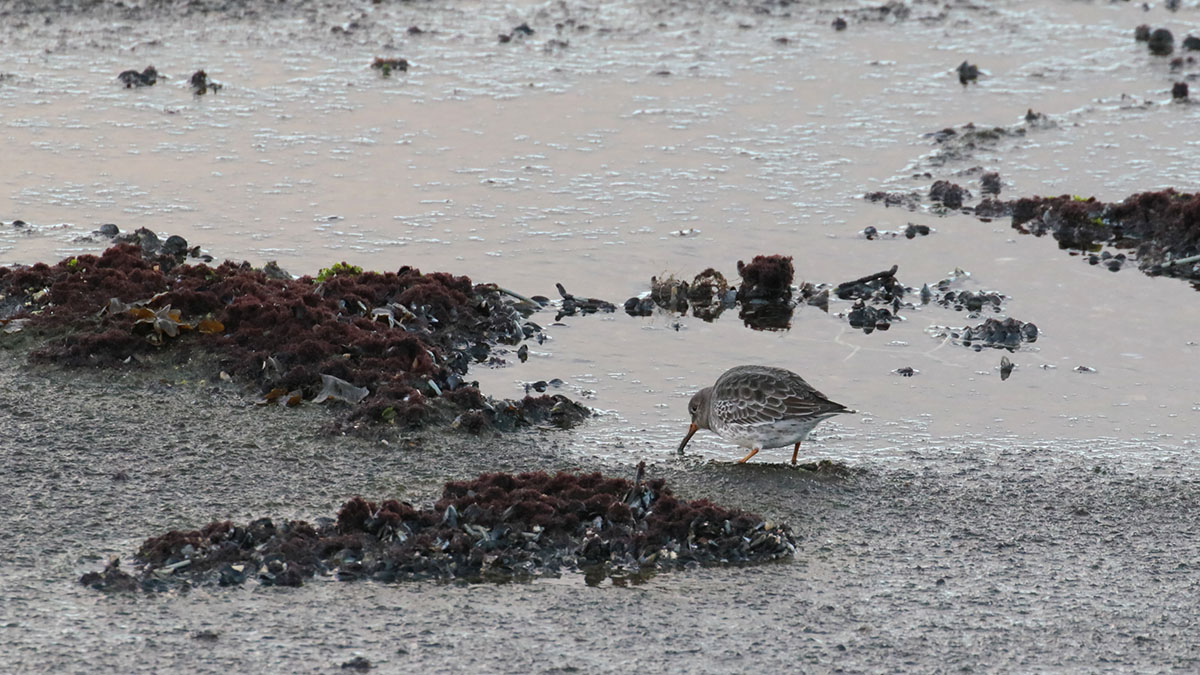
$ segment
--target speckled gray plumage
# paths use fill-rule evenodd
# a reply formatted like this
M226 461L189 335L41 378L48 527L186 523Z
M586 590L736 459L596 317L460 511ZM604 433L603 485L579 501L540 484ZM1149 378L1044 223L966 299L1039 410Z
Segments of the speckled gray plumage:
M837 414L854 412L843 405L832 401L797 374L785 369L767 366L745 365L732 368L720 376L714 385L701 390L688 403L694 427L678 448L680 453L696 429L709 429L726 440L753 450L747 459L760 449L799 445L813 428L823 420Z

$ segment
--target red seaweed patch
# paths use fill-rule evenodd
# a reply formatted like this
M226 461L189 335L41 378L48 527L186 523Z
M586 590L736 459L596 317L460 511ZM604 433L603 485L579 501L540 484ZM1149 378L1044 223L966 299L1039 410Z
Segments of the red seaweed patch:
M441 498L428 509L395 500L372 502L356 496L342 506L335 519L323 519L317 524L261 518L241 527L225 520L194 531L173 531L146 540L134 556L134 574L123 572L115 559L103 571L84 574L80 583L102 590L165 590L196 585L239 585L249 580L264 585L297 586L316 576L334 576L341 580L371 579L386 582L428 579L478 581L505 581L558 575L563 571L584 571L590 583L611 577L615 580L697 565L752 563L788 558L795 553L795 542L787 526L766 524L758 515L726 508L707 500L684 501L674 496L661 479L644 480L644 463L635 482L594 473L488 473L470 481L446 483Z
M754 299L762 299L770 301L788 301L791 296L791 286L794 275L792 256L772 255L757 255L748 265L739 260L737 267L743 283L738 289L738 300L744 303Z
M737 299L741 304L739 316L747 326L759 330L785 330L789 328L793 312L791 300L794 269L792 257L779 255L758 255L748 264L738 260L737 269L743 283L737 288Z
M1114 255L1101 250L1102 246L1131 250L1140 269L1147 274L1172 276L1200 282L1200 194L1187 194L1168 190L1135 194L1118 203L1105 203L1092 198L1086 200L1071 196L1022 198L1011 203L1012 226L1019 231L1038 236L1051 234L1061 248L1085 252L1091 264L1101 264L1113 271L1121 270L1126 260L1125 254Z
M465 378L469 366L497 344L514 345L539 331L495 285L473 284L468 277L422 272L406 265L395 272L367 272L343 263L324 270L318 278L290 276L227 261L217 266L184 264L183 255L123 242L98 255L82 255L51 265L0 268L0 322L19 321L34 360L73 366L111 367L138 363L145 356L168 348L183 361L196 349L215 355L224 371L260 389L264 402L332 401L345 410L335 425L339 431L376 429L385 424L409 428L454 421L460 415L472 413L467 429L510 428L545 423L567 428L587 416L588 410L567 400L499 401L484 397Z

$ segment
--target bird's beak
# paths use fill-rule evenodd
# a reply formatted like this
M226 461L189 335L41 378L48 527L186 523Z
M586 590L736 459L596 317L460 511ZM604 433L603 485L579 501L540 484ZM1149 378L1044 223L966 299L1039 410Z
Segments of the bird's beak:
M691 423L687 434L681 443L677 451L682 456L684 448L686 446L690 439L696 432L699 428L697 424Z

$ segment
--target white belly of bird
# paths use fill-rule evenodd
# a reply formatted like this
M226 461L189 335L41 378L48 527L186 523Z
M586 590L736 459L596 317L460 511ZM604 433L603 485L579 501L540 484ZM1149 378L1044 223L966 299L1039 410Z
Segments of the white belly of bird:
M828 416L821 417L797 418L746 425L724 425L714 431L725 440L750 449L756 448L763 449L790 446L803 441L815 426Z

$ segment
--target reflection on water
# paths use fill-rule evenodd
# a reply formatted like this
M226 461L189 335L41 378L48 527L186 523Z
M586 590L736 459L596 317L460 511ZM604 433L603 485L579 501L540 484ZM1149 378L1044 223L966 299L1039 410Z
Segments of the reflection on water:
M221 258L276 261L295 275L341 261L383 271L407 265L452 272L560 302L537 316L551 339L528 347L527 362L475 373L498 396L519 393L526 383L554 380L604 413L578 437L586 453L667 453L685 426L686 397L733 364L766 363L788 367L864 414L826 424L806 447L814 456L887 457L891 448L961 435L1012 439L1125 439L1149 447L1191 444L1200 407L1197 379L1200 317L1176 309L1193 298L1183 284L1091 267L995 222L866 204L859 197L874 190L925 192L940 177L979 193L982 174L997 171L1006 196L1070 193L1115 200L1145 189L1200 184L1194 130L1200 106L1169 104L1170 82L1196 73L1194 63L1177 72L1131 39L1133 24L1158 21L1196 32L1196 16L1106 4L1013 2L986 8L953 7L909 18L901 31L887 22L856 22L837 33L820 3L793 5L786 17L735 9L722 22L684 10L649 19L634 2L591 7L507 6L420 7L378 5L339 32L296 19L208 27L150 21L111 26L81 17L50 28L24 24L4 37L5 73L0 82L0 153L9 160L0 207L0 264L50 261L107 245L93 230L105 223L183 236ZM575 296L615 302L651 291L651 277L689 279L711 267L738 285L736 263L764 253L793 256L797 283L836 284L898 265L898 281L913 289L967 269L962 290L1003 292L1006 314L1038 325L1044 337L1012 354L1012 377L1000 379L1001 353L966 349L925 332L930 325L965 327L981 322L949 307L914 305L871 335L848 327L852 304L832 298L828 307L744 305L722 316L564 312L557 282ZM1020 125L1030 108L1054 122L946 152L928 133L973 122L980 127ZM151 64L168 77L151 87L124 89L115 74ZM202 67L225 88L193 97L186 75ZM869 239L858 234L869 226L886 233L930 226L929 237ZM409 69L384 78L370 66L378 56L406 58ZM963 89L952 69L966 58L982 68L978 83ZM524 23L536 32L501 44L495 27ZM709 438L696 451L724 458L734 451ZM746 312L777 331L746 330ZM890 374L905 366L919 373L909 379Z

